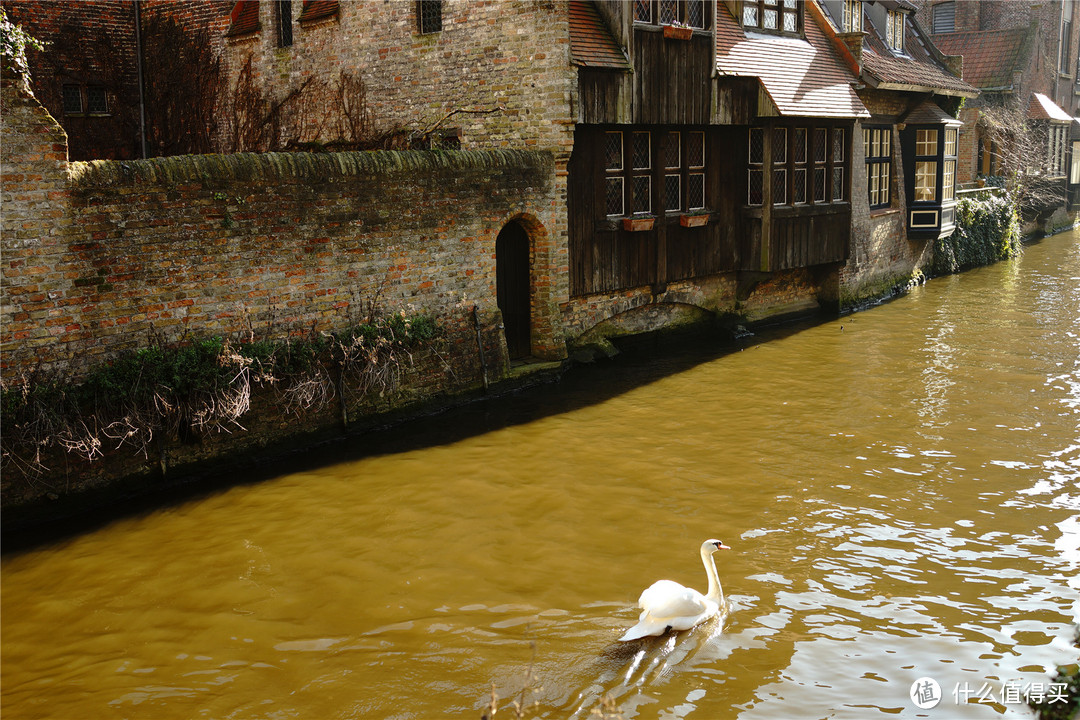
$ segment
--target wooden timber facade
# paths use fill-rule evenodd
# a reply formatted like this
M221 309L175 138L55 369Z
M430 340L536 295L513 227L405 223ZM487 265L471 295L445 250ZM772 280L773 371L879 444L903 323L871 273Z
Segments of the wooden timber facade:
M848 259L851 221L851 163L854 120L859 111L857 104L815 110L777 101L756 76L717 73L717 54L746 38L735 16L740 7L731 3L705 3L699 24L686 39L669 38L660 15L668 4L654 3L596 3L617 36L628 39L628 66L579 68L580 123L576 126L574 151L570 159L568 204L571 295L580 296L649 285L656 292L673 282L722 273L773 272L840 263ZM815 24L806 41L806 23L816 24L802 3L791 3L797 30L784 37L816 52L834 53ZM765 38L734 62L757 63L776 74L799 71L799 67L779 68L786 60L774 52ZM834 60L824 71L832 85L845 85L854 79ZM629 221L647 215L653 222L641 230ZM704 158L692 157L700 143Z

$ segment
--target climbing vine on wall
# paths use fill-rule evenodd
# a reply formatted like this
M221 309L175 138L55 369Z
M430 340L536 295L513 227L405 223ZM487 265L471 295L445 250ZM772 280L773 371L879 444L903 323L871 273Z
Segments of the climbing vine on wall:
M985 199L963 198L956 205L956 230L949 236L935 241L933 262L931 270L934 275L950 274L974 267L986 265L1021 254L1022 250L1019 222L1015 203L1008 197L991 196Z

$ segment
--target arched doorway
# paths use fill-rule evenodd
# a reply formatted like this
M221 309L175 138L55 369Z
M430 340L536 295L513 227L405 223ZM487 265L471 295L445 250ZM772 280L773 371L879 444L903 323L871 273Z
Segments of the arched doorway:
M497 303L502 315L508 352L511 360L524 358L531 355L531 343L530 270L529 259L530 245L528 233L520 223L511 220L499 233L496 243L496 263Z

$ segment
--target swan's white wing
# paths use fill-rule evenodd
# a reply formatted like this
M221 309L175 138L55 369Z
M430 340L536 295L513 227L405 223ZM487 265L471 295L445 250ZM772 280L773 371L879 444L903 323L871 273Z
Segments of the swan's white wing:
M709 610L709 606L706 598L696 591L669 580L660 580L642 592L638 603L644 614L648 615L657 620L669 618L681 618L696 617Z

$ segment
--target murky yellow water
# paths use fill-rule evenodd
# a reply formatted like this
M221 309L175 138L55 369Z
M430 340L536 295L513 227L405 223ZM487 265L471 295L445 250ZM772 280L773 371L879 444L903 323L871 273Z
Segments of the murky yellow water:
M1030 247L1023 259L932 283L889 305L812 327L788 329L727 355L624 363L582 373L534 397L449 415L404 431L451 430L427 448L382 435L371 442L383 455L312 457L308 470L224 491L106 527L69 541L2 559L2 710L4 718L480 718L494 683L499 696L524 697L543 718L584 717L610 694L627 718L717 718L1030 717L1011 695L1073 657L1071 624L1080 612L1080 236L1068 233ZM662 576L705 589L697 546L716 536L735 548L716 555L731 608L724 621L628 649L614 641L634 620L639 590ZM945 698L935 709L917 710L908 689L921 676L936 679ZM487 425L492 429L469 437L461 428ZM975 702L990 689L995 704Z

